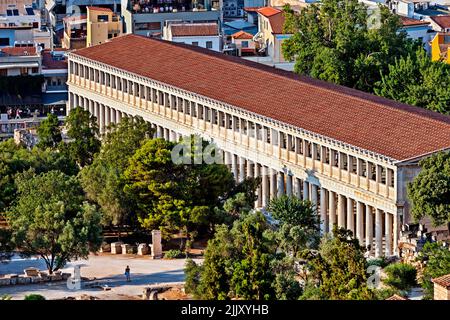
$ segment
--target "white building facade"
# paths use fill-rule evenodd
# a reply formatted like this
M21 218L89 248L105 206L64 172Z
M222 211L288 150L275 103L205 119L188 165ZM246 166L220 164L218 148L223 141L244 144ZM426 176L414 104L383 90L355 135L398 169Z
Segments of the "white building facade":
M362 245L369 246L372 256L389 256L398 254L399 227L409 219L409 205L406 199L406 184L419 172L418 161L421 157L398 161L381 153L369 151L334 138L321 135L228 103L145 76L134 73L114 65L84 56L84 52L89 53L92 47L69 54L69 97L68 110L80 106L97 117L102 133L108 124L119 122L123 116L140 116L151 123L156 130L156 136L176 142L183 136L197 134L208 140L212 140L222 150L225 161L237 180L241 181L246 177L261 177L262 183L257 191L258 197L254 207L262 208L272 199L283 194L292 195L312 201L320 216L322 232L329 232L335 224L353 231ZM150 39L140 40L133 36L132 41L149 41L160 47L160 41ZM450 134L450 119L447 127ZM177 53L183 57L185 51ZM112 45L105 44L104 50ZM204 54L196 52L199 58Z

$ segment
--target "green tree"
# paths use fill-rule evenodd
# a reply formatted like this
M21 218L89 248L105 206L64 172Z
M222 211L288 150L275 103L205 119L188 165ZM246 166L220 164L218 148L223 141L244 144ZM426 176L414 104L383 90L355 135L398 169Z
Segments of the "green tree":
M449 248L445 246L440 242L427 242L419 253L418 260L424 263L425 267L420 281L425 293L425 299L433 299L434 293L434 286L431 280L438 277L449 274L450 272L450 252Z
M409 264L403 263L395 263L387 266L384 270L388 277L384 281L384 283L396 289L400 290L404 290L408 291L417 284L416 278L417 276L417 271L415 267Z
M140 117L132 118L124 117L118 125L114 124L109 127L107 132L104 137L100 152L96 155L92 164L83 168L80 173L80 180L88 199L96 203L100 206L102 212L103 222L106 225L122 225L127 223L134 224L134 217L133 213L136 209L134 203L127 193L124 192L125 180L123 175L128 166L129 159L141 146L143 142L153 134L150 124Z
M30 150L15 144L13 139L11 139L0 143L0 213L6 209L10 205L16 194L15 175L31 168L37 173L46 172L52 170L58 170L70 175L75 175L78 171L76 164L68 158L64 154L57 151L48 149L44 150L37 148Z
M274 274L269 266L273 258L270 248L263 236L263 232L267 229L267 223L262 214L258 214L255 219L244 219L241 228L243 244L242 249L243 258L233 263L233 271L231 276L230 283L236 296L242 299L249 300L264 300L273 299L275 295L273 284L275 280Z
M60 148L65 152L81 167L83 167L92 163L94 158L94 155L99 152L101 144L99 138L99 130L96 117L90 114L89 111L85 111L81 107L77 107L72 109L66 119L67 136L71 140L66 144L60 144Z
M217 299L297 299L301 293L301 288L297 280L293 267L294 262L283 253L276 253L276 245L270 235L270 226L261 212L242 214L239 219L234 222L231 229L225 225L217 226L214 238L208 241L204 262L200 266L189 260L186 267L186 292L193 294L195 298L212 300Z
M40 148L44 149L49 148L53 149L57 147L58 144L62 141L61 130L59 126L59 121L57 116L53 114L49 113L46 119L41 122L37 129L37 133L38 135L39 141L37 145Z
M375 297L374 292L367 287L366 260L364 256L364 249L359 243L358 239L354 238L352 232L335 226L333 230L333 237L328 236L323 239L318 252L314 250L306 250L302 252L301 257L307 261L306 267L310 274L303 298L301 299L356 300L369 300Z
M102 239L101 235L100 216L95 207L84 201L83 191L75 177L68 176L58 171L51 171L37 175L30 170L19 175L16 179L18 197L7 216L7 221L12 231L13 241L24 255L38 255L43 258L50 273L62 268L69 260L81 258L87 258L90 250L95 251L99 248Z
M435 226L450 222L450 152L440 152L424 159L419 162L422 170L407 187L407 194L412 203L412 215L417 221L426 216L431 218Z
M384 71L380 80L375 85L374 90L376 94L382 96L401 102L425 108L445 114L450 114L450 65L439 62L432 62L425 51L421 48L407 55L396 58L394 62L388 66L388 70Z
M401 24L399 18L383 6L379 6L379 15L369 16L367 7L357 0L322 0L320 5L313 4L301 10L297 15L286 5L285 10L286 17L284 28L285 33L292 33L291 37L283 42L282 49L285 59L295 61L295 73L311 76L315 78L371 92L374 83L380 79L380 70L387 70L387 66L397 57L405 55L418 45L406 38L406 33L400 32Z
M10 259L12 255L12 251L14 247L11 241L11 232L9 229L3 228L0 227L0 263L2 262Z
M187 237L191 237L202 226L206 227L211 224L212 220L216 215L214 208L221 206L229 191L233 189L235 182L231 174L225 165L216 163L208 164L204 162L200 164L178 163L172 160L172 150L176 144L160 139L151 139L144 143L130 159L129 166L124 174L126 181L125 190L137 204L139 214L138 218L142 226L149 229L160 228L167 232L182 231ZM194 151L187 157L193 157Z
M43 296L39 294L29 294L24 297L24 300L45 300L47 299Z
M295 258L299 250L316 247L320 237L319 230L319 217L317 214L316 209L310 201L303 201L296 197L291 197L283 194L282 196L271 200L266 209L271 213L272 217L279 221L279 227L275 235L281 248L284 252L291 253Z

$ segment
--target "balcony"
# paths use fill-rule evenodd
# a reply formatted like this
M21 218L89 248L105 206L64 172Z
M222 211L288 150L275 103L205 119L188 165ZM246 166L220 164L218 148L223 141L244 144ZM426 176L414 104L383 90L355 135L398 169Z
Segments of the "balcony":
M165 13L188 12L211 11L219 11L219 1L205 0L201 0L195 5L192 0L169 0L164 2L163 4L161 0L149 0L145 2L141 0L130 0L128 10L135 14L154 14Z

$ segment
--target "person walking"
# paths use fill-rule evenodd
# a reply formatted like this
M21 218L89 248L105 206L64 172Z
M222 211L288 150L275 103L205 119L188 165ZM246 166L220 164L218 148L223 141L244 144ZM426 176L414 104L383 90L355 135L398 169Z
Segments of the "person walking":
M126 281L129 282L131 281L130 274L130 268L127 264L127 266L125 270Z

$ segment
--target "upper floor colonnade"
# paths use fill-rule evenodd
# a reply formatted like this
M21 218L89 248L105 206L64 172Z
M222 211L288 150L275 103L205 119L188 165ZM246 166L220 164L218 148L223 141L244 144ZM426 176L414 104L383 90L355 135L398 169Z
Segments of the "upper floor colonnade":
M363 245L370 246L371 253L376 256L397 254L398 235L402 217L397 201L399 183L395 161L388 157L353 146L237 108L223 104L195 93L177 89L169 85L75 55L69 57L69 95L68 110L79 106L97 116L102 133L110 123L118 123L124 115L141 116L156 128L156 136L177 142L183 135L198 134L204 138L213 141L223 152L225 161L238 181L247 176L257 176L262 178L255 207L264 207L269 200L284 194L293 195L313 201L320 215L322 232L328 232L334 224L352 230Z

